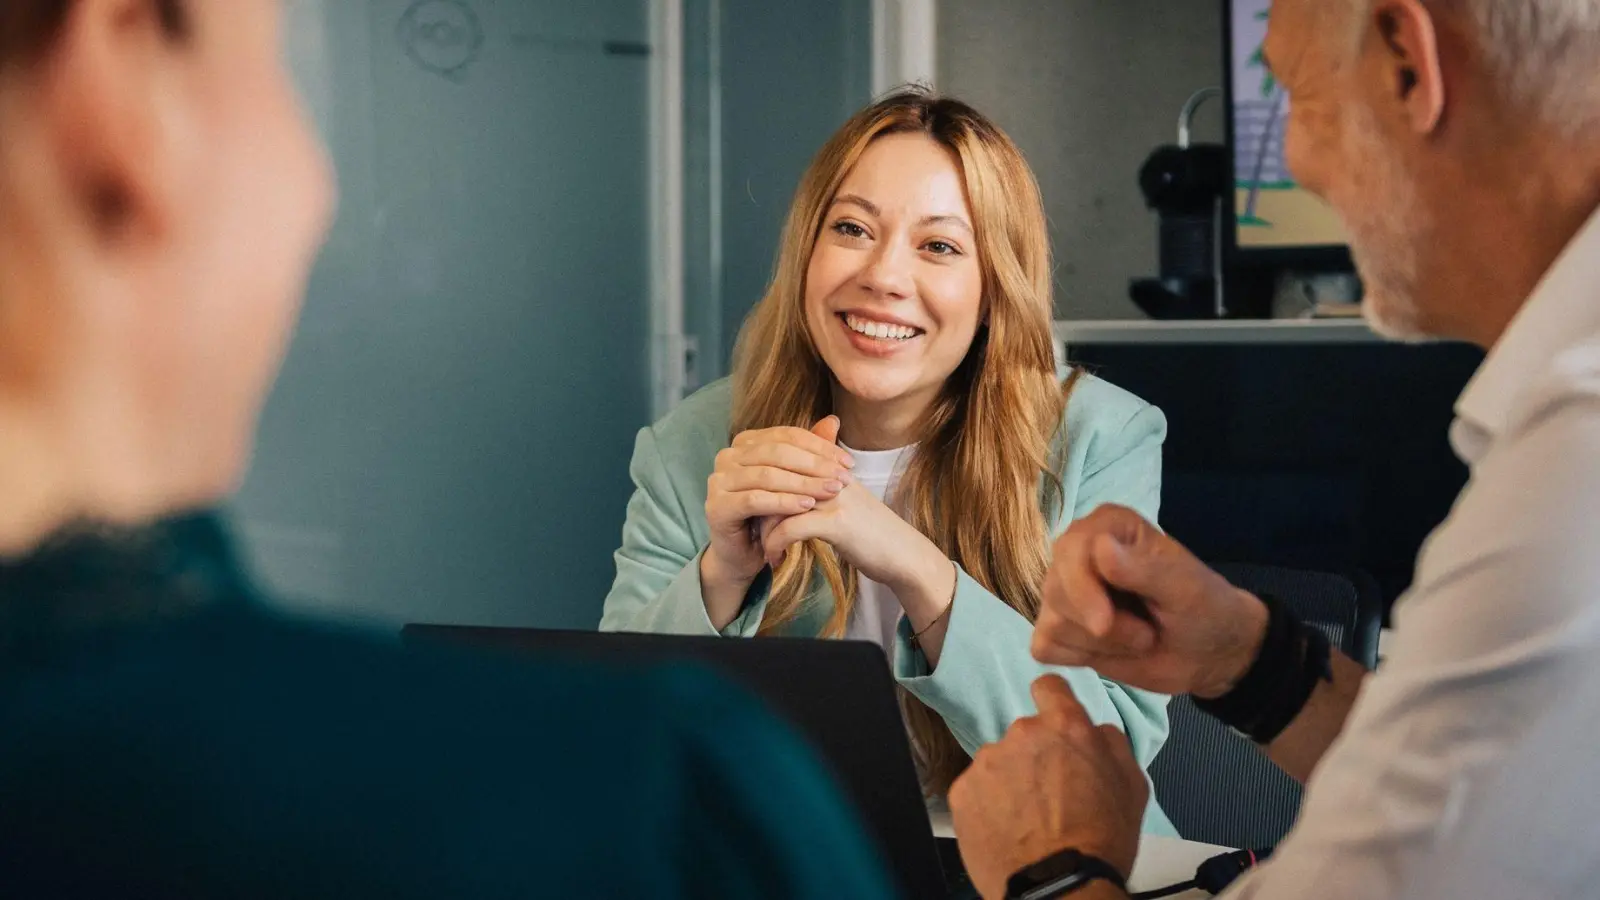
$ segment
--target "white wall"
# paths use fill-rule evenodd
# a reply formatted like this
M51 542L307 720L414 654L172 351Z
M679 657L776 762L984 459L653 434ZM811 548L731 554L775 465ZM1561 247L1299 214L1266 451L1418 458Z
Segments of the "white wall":
M1058 312L1069 318L1122 318L1141 315L1127 298L1128 279L1156 274L1155 221L1137 189L1137 171L1154 146L1175 141L1177 111L1195 89L1219 84L1222 77L1221 7L1211 0L939 0L937 57L940 89L972 103L1006 129L1024 150L1041 183L1056 251ZM1221 141L1223 118L1215 100L1202 113L1195 133L1198 141Z

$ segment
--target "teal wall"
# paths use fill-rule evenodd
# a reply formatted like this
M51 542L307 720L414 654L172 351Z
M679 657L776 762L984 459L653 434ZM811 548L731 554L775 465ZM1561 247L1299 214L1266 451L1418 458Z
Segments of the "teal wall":
M330 143L344 198L331 242L317 267L301 331L265 418L257 464L239 502L246 535L270 581L300 604L331 613L398 623L417 619L581 627L593 624L612 573L610 558L630 488L626 470L634 431L648 420L647 341L648 56L617 50L649 41L645 0L473 0L464 4L414 4L407 0L326 0L297 4L289 51ZM413 6L434 17L420 34L404 24Z
M587 628L597 622L631 485L626 472L635 431L649 420L649 9L647 0L300 0L291 6L287 52L331 148L341 179L342 207L328 247L317 265L301 328L265 415L255 467L236 504L241 529L258 567L293 607L388 624L420 620ZM722 349L766 280L784 209L807 158L867 92L868 2L780 4L744 0L686 0L685 128L688 323L707 349L704 376L720 374Z

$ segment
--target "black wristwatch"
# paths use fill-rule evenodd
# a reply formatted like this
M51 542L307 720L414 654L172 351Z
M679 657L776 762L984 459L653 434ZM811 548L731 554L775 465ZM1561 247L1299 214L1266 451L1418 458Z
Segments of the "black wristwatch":
M1120 889L1126 889L1125 879L1115 867L1101 859L1069 849L1048 857L1025 868L1012 876L1007 883L1006 900L1054 900L1068 896L1098 880L1108 881Z

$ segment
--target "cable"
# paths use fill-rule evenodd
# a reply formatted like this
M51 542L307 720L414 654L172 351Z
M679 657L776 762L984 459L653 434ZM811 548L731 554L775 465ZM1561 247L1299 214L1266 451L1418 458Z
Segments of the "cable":
M1188 149L1192 142L1192 124L1194 116L1205 100L1213 96L1219 96L1222 92L1220 88L1208 87L1195 92L1186 102L1179 115L1178 146L1182 149Z
M1198 867L1193 880L1150 891L1131 894L1132 900L1156 900L1194 889L1199 889L1213 896L1222 892L1242 873L1257 865L1271 854L1272 848L1253 850L1248 849L1232 851L1209 858Z
M1132 900L1156 900L1188 891L1197 887L1197 883L1193 880L1151 891L1135 893L1131 895Z

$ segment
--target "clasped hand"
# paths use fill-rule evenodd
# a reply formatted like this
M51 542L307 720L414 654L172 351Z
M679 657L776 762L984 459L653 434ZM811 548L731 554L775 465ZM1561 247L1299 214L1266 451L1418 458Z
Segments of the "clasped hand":
M836 444L840 420L830 415L809 430L787 426L739 433L730 447L719 454L708 484L707 511L715 569L736 582L751 583L765 565L777 566L792 546L811 539L824 541L863 576L888 586L905 602L929 576L928 565L933 559L948 562L937 546L851 477L852 458Z

